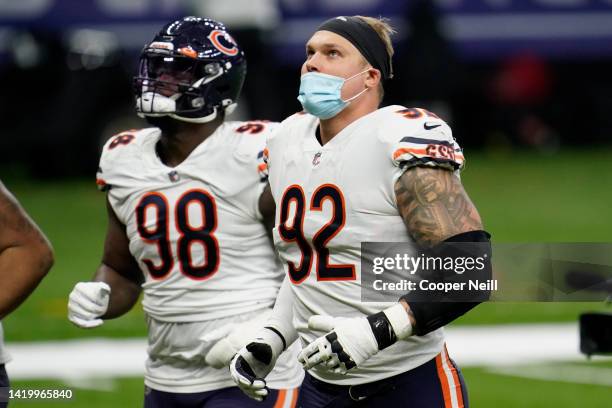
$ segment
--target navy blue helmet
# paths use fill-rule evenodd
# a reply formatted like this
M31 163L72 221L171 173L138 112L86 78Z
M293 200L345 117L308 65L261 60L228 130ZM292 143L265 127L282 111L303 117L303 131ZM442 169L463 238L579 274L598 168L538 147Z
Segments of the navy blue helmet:
M219 111L231 112L234 108L246 75L246 60L243 52L222 23L209 19L189 16L165 25L150 43L145 46L141 53L138 75L134 79L134 87L137 111L140 116L149 116L154 117L167 116L187 122L202 123L215 119Z

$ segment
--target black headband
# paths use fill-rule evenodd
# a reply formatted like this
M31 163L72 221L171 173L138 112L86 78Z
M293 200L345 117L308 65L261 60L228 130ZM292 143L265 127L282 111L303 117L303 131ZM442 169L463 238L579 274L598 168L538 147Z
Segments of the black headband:
M391 62L391 58L388 53L385 44L378 34L372 27L359 17L335 17L324 22L317 28L317 32L323 30L332 32L343 37L352 43L372 66L380 71L383 79L388 79L393 77L393 72Z

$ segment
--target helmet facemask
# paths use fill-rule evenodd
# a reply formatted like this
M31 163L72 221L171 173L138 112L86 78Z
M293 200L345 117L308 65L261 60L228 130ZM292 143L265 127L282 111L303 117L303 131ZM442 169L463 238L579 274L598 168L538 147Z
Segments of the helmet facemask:
M144 51L140 63L139 74L134 80L134 84L137 101L137 111L140 116L167 116L187 122L204 123L215 119L218 108L226 108L233 103L229 100L219 106L206 107L206 100L217 98L209 93L216 92L215 88L207 85L223 75L225 71L231 68L231 63L225 62L229 67L222 65L223 61L209 60L205 61L172 54L163 55L156 49L150 52Z

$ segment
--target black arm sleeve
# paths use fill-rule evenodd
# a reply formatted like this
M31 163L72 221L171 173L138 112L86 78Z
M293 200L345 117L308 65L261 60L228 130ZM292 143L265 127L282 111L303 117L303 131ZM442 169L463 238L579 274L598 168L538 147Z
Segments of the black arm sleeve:
M457 298L445 298L438 301L415 301L410 296L405 295L400 298L408 303L415 319L414 334L422 336L451 322L464 314L489 297L491 292L481 293L479 301L464 302ZM462 245L460 249L450 243L475 243L474 248L478 251L478 255L484 257L484 268L479 274L479 279L491 279L492 273L490 236L487 232L479 230L462 233L448 239L431 250L434 254L457 258L466 255L466 246ZM467 246L467 253L471 252L470 246ZM473 257L477 255L472 253Z

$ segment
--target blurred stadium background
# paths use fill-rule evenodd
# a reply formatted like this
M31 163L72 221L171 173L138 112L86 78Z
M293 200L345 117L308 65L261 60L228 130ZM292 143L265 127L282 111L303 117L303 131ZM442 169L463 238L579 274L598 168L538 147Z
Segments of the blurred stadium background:
M190 14L223 20L247 53L249 69L241 104L234 118L280 120L301 108L296 99L304 42L317 24L329 16L358 14L389 17L398 31L396 38L395 77L386 87L386 102L429 108L449 122L469 161L462 177L495 242L610 242L612 189L612 114L612 1L604 0L196 0L24 0L0 2L0 179L12 190L54 243L57 264L30 299L3 322L8 350L26 350L34 344L73 347L68 341L87 338L142 339L147 331L139 309L94 331L77 330L66 319L66 297L76 281L89 279L99 262L105 228L104 196L95 189L94 177L99 149L104 140L119 131L144 125L132 111L131 82L139 50L167 20ZM530 357L499 366L496 359L463 365L473 407L612 407L612 360L606 359L585 360L577 357L578 315L587 310L605 310L603 303L500 303L482 305L452 325L451 330L482 328L479 344L498 328L509 328L508 341L499 344L498 355L542 347L526 340L532 331L563 329L575 340L576 349L554 361L540 362ZM45 406L80 407L141 406L143 388L141 376L107 375L90 377L79 371L63 378L45 377L44 365L52 364L40 359L40 376L34 368L14 371L13 384L16 388L71 388L75 394L72 402L45 402ZM85 357L75 351L74 356L90 366L101 365L94 342ZM457 342L466 350L454 350L451 341L448 348L459 356L479 351L468 342ZM11 401L14 407L39 406L40 402ZM6 370L19 367L18 351ZM119 356L124 342L111 343Z

